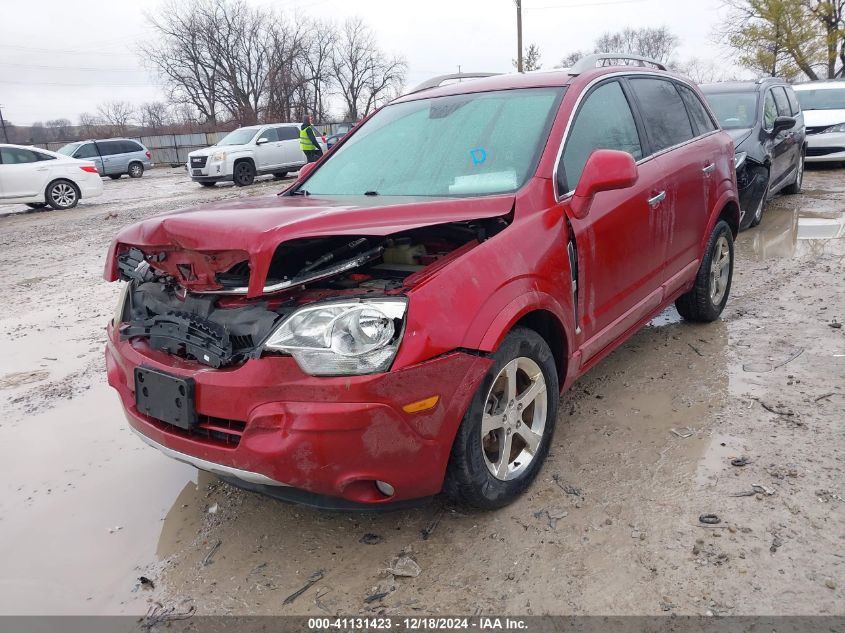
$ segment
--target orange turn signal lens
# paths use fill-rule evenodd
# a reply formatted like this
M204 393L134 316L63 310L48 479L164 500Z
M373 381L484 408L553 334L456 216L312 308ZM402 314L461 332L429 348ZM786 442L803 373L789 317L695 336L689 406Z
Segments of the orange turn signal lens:
M434 408L439 401L439 396L435 395L425 399L404 405L402 408L405 413L415 413L425 411Z

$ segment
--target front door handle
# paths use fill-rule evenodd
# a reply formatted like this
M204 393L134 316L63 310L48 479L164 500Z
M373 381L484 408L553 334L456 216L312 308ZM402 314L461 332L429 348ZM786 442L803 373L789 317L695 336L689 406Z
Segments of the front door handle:
M705 175L709 175L714 171L716 167L715 164L707 164L702 170L702 171Z
M666 191L662 191L654 196L648 199L649 206L653 208L658 206L666 197Z

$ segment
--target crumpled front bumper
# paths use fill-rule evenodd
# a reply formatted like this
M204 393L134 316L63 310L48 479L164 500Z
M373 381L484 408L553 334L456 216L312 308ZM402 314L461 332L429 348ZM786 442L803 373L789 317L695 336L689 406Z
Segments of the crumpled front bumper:
M282 492L286 487L352 504L387 504L434 495L441 490L453 439L469 403L492 361L487 357L458 351L397 371L377 375L319 378L304 374L291 357L271 356L250 360L239 366L217 370L149 348L143 340L121 341L113 327L109 325L106 355L109 384L119 393L130 426L147 441L167 453L251 489ZM134 368L141 366L195 380L196 413L218 426L236 423L240 434L236 444L217 441L166 424L140 413L135 405ZM401 407L436 395L440 398L434 409L409 414ZM396 492L388 498L375 487L375 481L387 482ZM342 503L317 504L330 507L343 507Z

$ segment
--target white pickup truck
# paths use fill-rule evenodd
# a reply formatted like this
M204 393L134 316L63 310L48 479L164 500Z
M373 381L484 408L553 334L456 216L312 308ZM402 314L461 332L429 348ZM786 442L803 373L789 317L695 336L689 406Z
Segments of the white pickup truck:
M239 186L251 185L257 175L272 174L278 177L284 177L290 171L296 171L306 163L306 158L299 145L300 125L293 123L277 123L238 128L227 135L214 146L191 152L186 166L191 179L205 186L212 186L221 181L232 181ZM325 152L326 146L321 142Z

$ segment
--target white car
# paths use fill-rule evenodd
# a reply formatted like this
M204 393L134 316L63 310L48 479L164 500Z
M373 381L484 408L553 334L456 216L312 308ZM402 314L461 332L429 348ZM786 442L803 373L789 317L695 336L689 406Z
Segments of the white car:
M278 177L284 177L290 171L296 171L308 161L299 145L300 125L293 123L276 123L238 128L226 136L213 146L191 152L186 166L191 179L205 186L212 186L221 181L232 181L239 186L251 185L257 175L272 174ZM321 144L323 151L327 151L323 141Z
M804 114L808 145L806 162L845 162L845 84L841 81L816 81L808 83L795 85L794 88Z
M63 210L75 207L80 199L99 196L103 191L103 183L95 165L91 162L74 158L38 148L0 143L0 203L23 203L32 208L42 208L48 205L57 210Z

